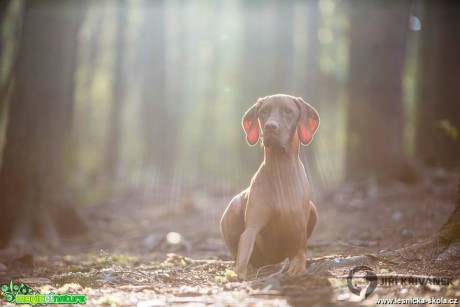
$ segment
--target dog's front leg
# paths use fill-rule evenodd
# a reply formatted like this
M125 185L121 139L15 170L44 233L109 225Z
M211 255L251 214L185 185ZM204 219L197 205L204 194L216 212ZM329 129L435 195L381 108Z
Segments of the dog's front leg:
M238 248L238 252L236 262L235 271L239 276L245 277L247 272L247 268L254 246L257 235L261 229L249 227L245 229L245 231L241 234L239 243Z
M316 208L310 200L305 207L305 221L307 221L307 233L300 232L300 239L301 245L299 249L297 254L293 257L289 259L290 263L286 272L289 275L294 276L298 276L306 274L306 263L307 259L306 255L307 243L308 238L310 237L315 227L317 219L317 212Z
M247 268L251 255L253 251L257 236L261 230L269 220L270 216L269 210L263 210L263 207L258 207L258 203L249 201L246 209L245 224L245 231L241 234L238 246L238 249L236 261L235 271L239 276L245 277L247 272Z

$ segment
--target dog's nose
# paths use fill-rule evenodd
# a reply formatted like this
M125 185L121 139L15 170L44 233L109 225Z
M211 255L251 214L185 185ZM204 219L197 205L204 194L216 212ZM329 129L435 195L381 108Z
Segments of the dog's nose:
M278 123L276 121L272 120L268 120L265 125L264 128L267 130L277 130L279 127Z

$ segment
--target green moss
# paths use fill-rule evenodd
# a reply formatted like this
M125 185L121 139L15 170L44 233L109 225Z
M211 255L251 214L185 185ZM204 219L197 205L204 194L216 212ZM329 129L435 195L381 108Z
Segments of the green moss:
M84 272L66 273L56 276L52 277L52 281L56 286L61 287L67 284L77 284L83 287L91 287L95 288L101 286L101 282L99 279L96 271L92 271L90 272Z

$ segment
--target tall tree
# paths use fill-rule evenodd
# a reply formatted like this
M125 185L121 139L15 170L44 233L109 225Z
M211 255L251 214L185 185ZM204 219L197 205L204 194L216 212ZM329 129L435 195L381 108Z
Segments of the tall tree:
M142 86L141 101L142 99L141 130L143 135L144 149L144 155L143 160L145 166L155 168L160 172L164 174L171 174L172 168L175 158L175 149L178 130L177 119L174 115L173 108L175 106L167 103L166 79L167 74L166 67L166 4L164 0L158 1L145 1L144 19L141 29L141 39L139 47L140 53L140 74Z
M298 94L308 102L315 106L317 109L320 101L319 88L319 81L321 78L319 66L320 56L319 58L320 48L318 39L319 23L319 17L320 13L318 7L318 1L308 1L306 8L307 28L306 35L307 45L305 65L302 65L300 69L303 83L301 86L302 92ZM302 156L308 171L307 174L316 180L311 181L316 191L316 187L322 178L321 174L316 156L315 148L317 143L313 141L307 148L301 151Z
M421 1L421 11L419 16L423 27L419 33L418 84L417 103L416 156L424 162L433 165L448 167L460 167L460 94L458 83L460 79L460 67L458 63L460 55L460 43L458 39L458 31L460 27L460 3L456 1Z
M115 49L115 59L114 72L112 104L110 111L110 125L107 144L107 156L105 169L107 178L110 181L115 180L120 161L120 143L122 128L122 109L126 94L125 62L126 44L126 36L127 18L128 14L127 9L127 1L123 0L118 0L116 8L117 12L116 19L116 36L114 45Z
M72 116L73 91L77 44L77 36L85 2L68 0L36 0L25 2L24 20L21 45L15 70L15 84L11 98L8 128L2 166L0 172L0 203L2 215L0 226L0 246L12 240L15 244L28 244L37 236L54 246L60 241L54 213L57 207L63 204L64 196L62 154ZM72 218L65 216L66 222L70 228L74 225Z
M13 69L15 62L15 51L12 56L8 56L8 49L10 49L5 46L12 43L9 41L16 41L17 33L13 32L20 32L17 30L18 26L17 25L13 26L7 23L13 23L8 20L11 14L11 9L13 2L10 0L0 1L0 27L1 31L0 36L0 65L3 67L7 67L10 69L6 69L2 68L3 72L0 76L0 115L3 111L13 80Z
M456 206L446 222L442 227L438 233L439 240L442 243L449 244L456 243L460 243L460 178L457 187L457 196L455 202Z
M399 176L402 158L402 119L403 115L402 104L402 81L410 5L409 1L351 1L350 6L350 52L349 75L348 133L347 154L346 161L348 178L356 179L374 176L380 179L389 179Z
M273 49L269 45L272 35L269 21L274 19L269 16L275 10L270 10L272 4L259 0L252 1L243 1L241 6L242 14L242 31L241 66L244 68L239 71L240 77L240 94L241 98L239 99L241 116L260 97L270 94L266 89L270 87L270 78L273 74L270 66L265 63L271 63L273 53ZM261 158L261 151L253 150L248 151L246 141L242 137L238 147L239 155L242 159L243 168L251 170L248 174L250 177L252 170L256 168Z
M274 58L272 70L273 82L271 86L274 93L268 93L266 94L283 93L288 93L292 91L294 80L293 81L294 71L293 63L294 53L294 6L295 0L285 0L276 5L279 2L272 3L269 7L274 18L269 23L274 27L273 36L275 41L272 41L273 47L273 54ZM282 25L278 24L281 19Z
M433 165L451 168L460 167L460 109L459 104L460 94L457 88L460 77L460 65L458 65L458 59L460 55L460 44L457 39L460 26L460 3L453 1L421 1L420 14L422 29L420 33L418 67L419 71L418 77L416 143L416 156L424 162ZM432 244L441 244L448 247L442 253L444 260L458 257L458 245L460 241L460 179L457 192L456 206L444 225L438 232L421 245L420 250L426 250L426 246Z

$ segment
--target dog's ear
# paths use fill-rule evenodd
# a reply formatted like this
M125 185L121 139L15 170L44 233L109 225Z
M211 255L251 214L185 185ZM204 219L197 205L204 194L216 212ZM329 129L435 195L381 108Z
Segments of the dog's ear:
M256 104L254 104L249 110L248 109L244 115L242 120L242 124L246 134L246 139L249 145L253 146L258 142L259 138L259 132L260 128L257 116L257 112L263 100L259 99Z
M320 122L319 114L312 106L305 102L302 98L298 97L295 100L300 110L300 117L299 117L297 130L300 141L303 145L307 145L311 142L312 138L318 127Z

